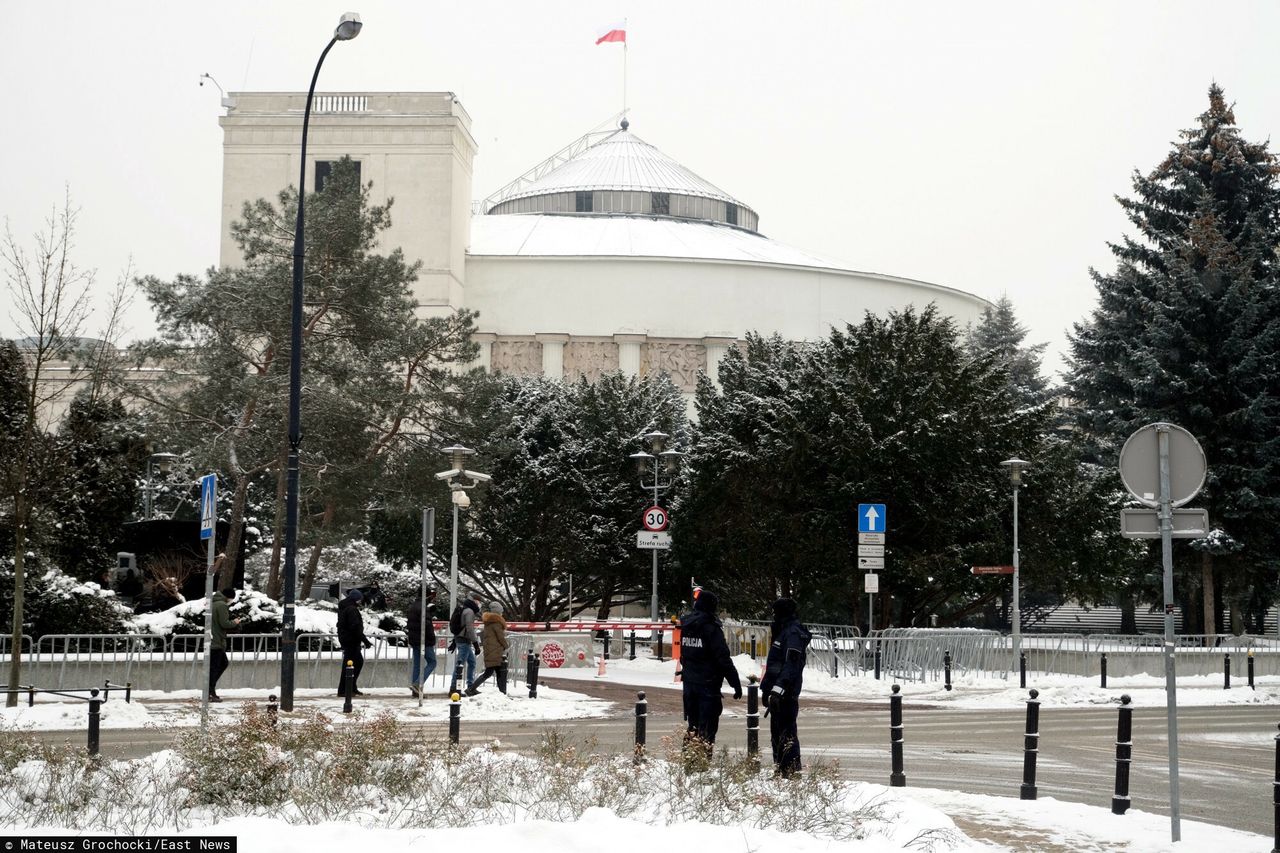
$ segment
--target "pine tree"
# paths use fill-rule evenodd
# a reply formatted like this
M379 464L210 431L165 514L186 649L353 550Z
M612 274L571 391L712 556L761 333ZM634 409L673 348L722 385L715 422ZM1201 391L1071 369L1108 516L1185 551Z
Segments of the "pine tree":
M1014 392L1027 405L1037 405L1047 401L1050 385L1041 372L1041 365L1046 343L1023 346L1028 330L1017 319L1012 302L1006 293L994 304L984 308L982 318L969 331L966 342L972 354L992 353L997 363L1006 367Z
M1280 519L1280 459L1276 455L1280 418L1280 291L1277 287L1276 245L1280 242L1280 192L1277 188L1277 162L1264 143L1251 143L1240 136L1233 111L1216 84L1209 88L1209 107L1152 173L1133 175L1133 197L1118 199L1138 234L1110 246L1118 264L1112 273L1091 272L1100 302L1088 321L1074 325L1069 383L1078 426L1090 438L1100 461L1111 465L1124 438L1145 423L1166 419L1188 429L1202 442L1209 465L1205 488L1196 503L1210 511L1212 536L1190 543L1199 552L1206 633L1215 632L1214 567L1219 562L1230 570L1219 582L1238 607L1260 589L1273 596L1277 577L1277 532Z

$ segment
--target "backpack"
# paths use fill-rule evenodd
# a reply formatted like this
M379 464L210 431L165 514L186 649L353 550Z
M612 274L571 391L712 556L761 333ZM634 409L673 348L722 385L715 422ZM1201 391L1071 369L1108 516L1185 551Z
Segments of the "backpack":
M463 609L463 605L458 605L450 616L449 627L452 635L457 636L461 635L463 631L463 617L462 613Z

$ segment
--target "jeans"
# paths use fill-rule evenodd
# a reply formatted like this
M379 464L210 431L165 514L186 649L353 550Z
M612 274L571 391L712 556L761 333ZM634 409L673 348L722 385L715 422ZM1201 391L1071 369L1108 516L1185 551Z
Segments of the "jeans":
M469 684L474 680L477 662L474 648L471 643L463 641L456 641L457 662L466 664L466 679L464 684Z
M209 690L210 694L216 695L216 686L218 681L229 665L228 657L225 650L215 648L210 650L210 681Z
M437 662L434 643L428 647L425 658L425 662L421 661L420 647L415 644L412 648L412 658L410 668L410 684L419 685L423 684L429 679L436 668ZM419 679L419 672L421 668L421 679Z

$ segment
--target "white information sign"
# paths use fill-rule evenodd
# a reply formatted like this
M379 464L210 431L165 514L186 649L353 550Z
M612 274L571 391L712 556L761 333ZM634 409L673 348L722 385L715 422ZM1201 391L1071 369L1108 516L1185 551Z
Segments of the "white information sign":
M885 566L885 561L883 557L868 557L858 556L858 568L863 569L883 569Z
M864 592L870 594L874 594L879 592L879 578L877 574L873 573L869 573L864 576Z
M862 545L885 545L885 533L858 533L858 542Z
M857 556L862 557L884 557L884 545L866 545L860 544L857 548Z
M656 549L663 550L670 549L671 545L671 534L666 532L650 531L637 531L636 548L641 549L652 550Z

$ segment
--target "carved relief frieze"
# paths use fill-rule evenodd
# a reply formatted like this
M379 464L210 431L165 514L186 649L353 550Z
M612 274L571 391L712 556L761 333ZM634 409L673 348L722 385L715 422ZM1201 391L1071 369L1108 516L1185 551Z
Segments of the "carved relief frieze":
M538 376L542 374L542 345L535 340L519 339L514 340L499 338L492 344L490 365L493 372L516 376Z
M584 377L590 382L596 382L602 374L618 370L619 360L619 351L618 344L612 341L572 340L566 346L564 352L564 380L575 381L580 377Z
M705 368L705 348L699 343L692 343L669 341L650 341L642 347L641 371L642 375L651 375L663 372L669 374L672 380L682 391L691 392L695 390L698 372Z

